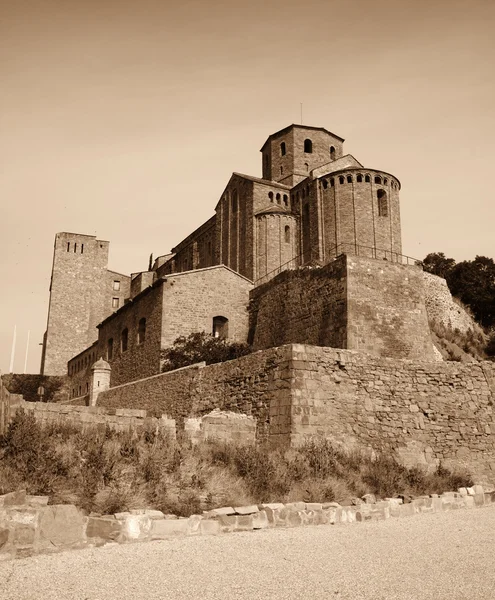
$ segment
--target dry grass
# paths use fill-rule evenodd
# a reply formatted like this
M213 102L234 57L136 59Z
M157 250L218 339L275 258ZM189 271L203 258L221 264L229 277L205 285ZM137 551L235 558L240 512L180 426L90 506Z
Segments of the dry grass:
M185 441L177 443L152 430L145 430L139 433L83 432L67 426L40 426L31 415L19 412L0 442L0 494L25 487L29 493L50 495L50 503L72 503L89 511L104 514L135 508L156 508L168 513L187 516L217 506L238 505L274 501L338 501L371 493L383 497L443 492L473 483L467 474L456 474L441 468L429 475L417 469L407 469L388 457L372 457L356 452L343 452L325 441L309 442L298 449L272 450L262 447L248 447L207 443L194 447Z

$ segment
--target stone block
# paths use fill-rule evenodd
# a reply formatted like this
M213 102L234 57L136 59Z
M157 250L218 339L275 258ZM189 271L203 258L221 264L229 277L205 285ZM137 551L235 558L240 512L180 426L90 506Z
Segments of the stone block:
M324 508L322 512L325 516L329 524L334 524L341 521L342 508L340 506L331 506L327 508Z
M236 521L234 531L253 531L253 515L239 515L235 517Z
M188 520L188 535L195 535L199 533L200 531L200 524L203 519L203 516L199 515L191 515Z
M277 509L281 509L285 508L285 504L281 503L267 503L259 505L259 508L262 509L268 508L273 510Z
M485 492L484 494L485 502L483 503L487 504L485 505L495 503L495 491L490 491L492 492Z
M69 547L83 544L85 540L86 518L82 511L71 505L52 505L41 508L39 527L39 544L43 547L52 547L56 548L65 547Z
M142 514L148 516L151 520L163 519L165 516L163 512L158 510L150 509L130 509L129 514L135 515Z
M376 502L376 497L374 494L370 493L363 495L362 500L367 504L375 504Z
M149 535L152 540L165 539L173 537L184 536L188 535L190 526L189 519L185 518L181 519L170 520L166 519L149 521L150 525Z
M263 510L253 514L253 529L264 529L269 527L269 523L266 511L264 510Z
M323 507L322 503L306 503L306 507L305 510L310 511L321 511Z
M356 507L352 506L342 506L341 510L342 510L340 522L345 523L351 523L356 521Z
M15 506L20 506L26 504L26 490L19 490L21 491L16 491L5 494L0 496L0 508L4 507Z
M216 517L219 523L221 530L221 532L226 533L233 532L237 524L237 515L220 515Z
M121 535L118 541L125 542L144 541L150 538L152 522L153 525L165 522L174 522L176 521L158 520L153 521L146 515L129 515L119 520L122 524Z
M239 515L247 515L257 513L259 509L257 505L250 505L248 506L234 507L235 513Z
M288 503L284 506L289 510L300 511L306 510L306 503L304 502L294 502L290 503Z
M35 496L30 495L26 496L26 501L27 505L34 508L39 507L47 506L49 500L49 496Z
M474 496L466 496L464 500L465 501L465 505L467 509L471 509L475 507Z
M0 551L1 553L6 546L7 546L9 539L9 529L1 527L0 528Z
M201 535L217 535L222 533L221 523L217 520L211 519L202 519L199 524L199 531Z
M207 518L213 518L226 515L235 515L236 511L231 507L220 507L222 508L218 508L207 511L204 511L203 515Z
M123 525L122 520L109 517L88 517L88 520L86 528L86 536L90 542L96 539L107 541L117 541L120 537Z
M413 503L406 503L408 504L403 504L399 505L399 517L406 517L411 516L417 513L417 510Z
M484 493L476 493L474 496L474 502L475 506L479 507L484 505L485 498L484 497Z
M460 495L463 496L463 497L468 495L468 493L466 487L460 487L462 488L458 488L458 490L457 490Z
M483 486L479 485L474 485L473 487L474 495L481 494L485 493L484 492L484 490Z
M474 496L475 494L474 487L467 487L466 490L467 490L467 494L471 496Z
M287 521L286 523L288 527L295 527L302 526L305 520L304 518L305 516L303 511L297 510L288 510Z

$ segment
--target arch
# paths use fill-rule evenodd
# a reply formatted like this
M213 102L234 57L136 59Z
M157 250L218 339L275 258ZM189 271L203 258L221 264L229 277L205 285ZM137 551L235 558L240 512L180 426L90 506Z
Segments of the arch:
M270 191L268 194L268 196L271 202L273 202L274 196L273 192Z
M281 142L280 146L281 156L285 156L286 154L286 146L285 142Z
M347 181L348 183L352 183L353 181L353 179L352 175L347 175Z
M325 179L323 179L322 182L323 188L326 189L327 189L328 185L328 181Z
M285 194L283 196L283 201L285 206L288 206L288 196L289 195Z
M212 335L216 338L220 338L224 339L228 337L228 320L226 317L218 315L218 316L213 317L212 328Z
M368 174L366 174L365 177L365 182L370 183L371 181L370 175Z
M304 163L305 165L306 172L307 171L309 171L309 165L308 163Z
M358 174L356 178L356 181L359 182L359 183L363 181L363 176L362 174Z
M139 320L138 329L137 341L138 345L142 344L145 342L146 336L146 317L145 319L144 317Z
M341 185L345 183L345 179L344 176L339 176L339 182Z
M375 176L374 180L375 184L381 184L382 182L381 177L379 176Z
M128 347L128 328L124 328L121 333L121 342L120 344L121 348L121 352L123 352L127 351Z
M379 189L378 191L377 189L378 209L378 215L381 217L387 217L388 215L388 207L387 194L385 190L381 189Z
M107 342L107 360L112 360L113 358L113 338L109 338Z
M331 178L330 181L330 186L333 187L334 187L335 183L335 182L334 178Z
M284 231L285 243L289 244L290 242L290 226L288 225L286 225Z
M334 146L330 146L330 158L332 161L335 160L335 148Z
M277 193L276 196L276 200L279 205L281 202L281 197L280 193Z
M308 138L304 140L304 153L311 153L313 152L312 145L312 140Z
M388 183L388 179L386 178L384 178L383 183L385 185L389 184Z

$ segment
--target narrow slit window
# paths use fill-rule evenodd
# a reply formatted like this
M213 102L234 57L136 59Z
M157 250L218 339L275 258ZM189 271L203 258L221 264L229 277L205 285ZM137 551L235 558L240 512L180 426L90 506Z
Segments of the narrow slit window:
M144 343L145 342L146 334L146 320L145 318L141 318L138 325L138 343L139 345Z
M285 228L284 234L285 238L285 243L289 244L290 242L290 226L286 225Z
M84 244L81 244L81 254L83 254L84 250Z
M378 215L381 217L387 217L388 215L388 207L387 194L385 190L381 189L377 191L378 207Z

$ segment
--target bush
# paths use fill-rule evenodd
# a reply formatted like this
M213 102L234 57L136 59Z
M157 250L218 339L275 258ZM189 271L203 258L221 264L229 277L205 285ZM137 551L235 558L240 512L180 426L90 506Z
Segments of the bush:
M230 342L222 338L217 338L204 332L190 334L188 337L182 336L176 339L171 347L162 352L162 361L163 359L162 371L164 372L180 368L203 361L207 364L211 364L235 359L250 353L250 348L247 344Z
M187 441L179 444L156 430L115 432L107 428L104 432L82 431L69 426L50 425L42 427L31 415L18 411L0 443L0 494L24 488L31 494L49 494L51 503L70 502L89 511L105 514L136 508L154 508L184 517L217 506L239 505L272 501L341 501L352 496L361 496L369 492L381 497L438 493L473 484L469 475L453 473L441 465L430 475L419 469L407 469L389 456L371 456L358 451L350 452L337 448L327 441L310 441L299 447L284 450L261 446L255 447L207 442L194 447Z

